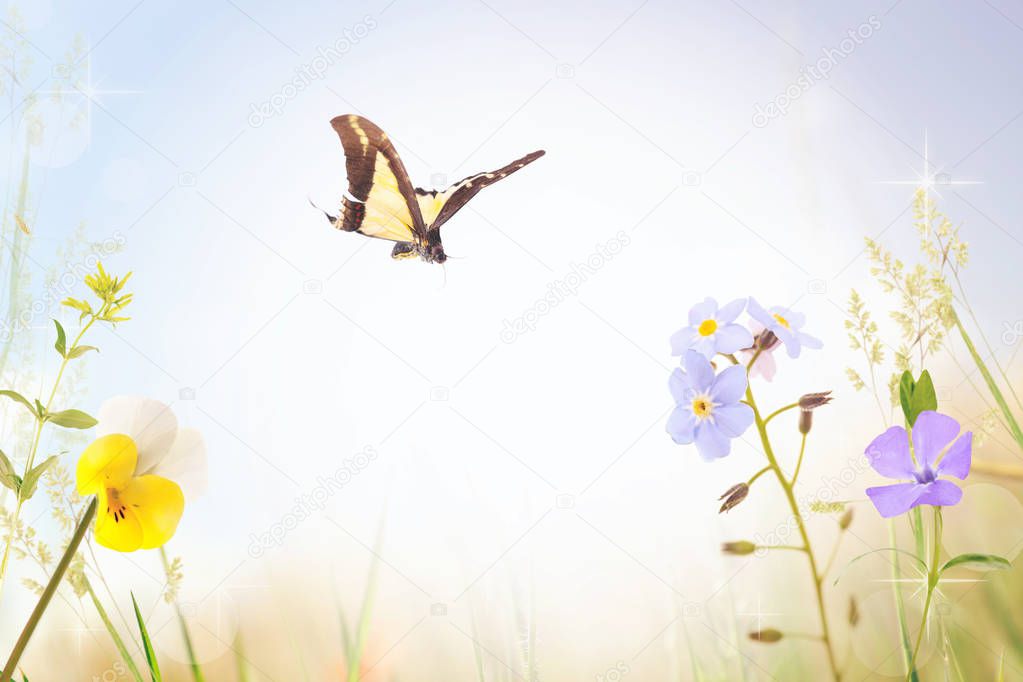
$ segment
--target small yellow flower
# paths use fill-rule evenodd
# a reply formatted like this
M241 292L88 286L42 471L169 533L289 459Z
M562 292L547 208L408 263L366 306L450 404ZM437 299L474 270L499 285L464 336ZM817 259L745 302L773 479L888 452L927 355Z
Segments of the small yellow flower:
M168 406L158 401L138 397L120 396L108 400L99 410L98 438L83 452L77 467L77 489L81 495L98 495L99 510L94 535L102 546L124 552L160 547L174 535L182 515L186 498L193 499L204 491L206 475L206 452L201 433L191 429L179 429L176 417Z
M173 536L184 509L184 496L178 484L160 476L149 474L137 476L138 450L134 440L125 434L110 434L99 438L86 448L78 462L76 475L77 489L82 496L96 494L99 498L99 511L95 528L95 536L98 543L108 548L123 552L161 547Z

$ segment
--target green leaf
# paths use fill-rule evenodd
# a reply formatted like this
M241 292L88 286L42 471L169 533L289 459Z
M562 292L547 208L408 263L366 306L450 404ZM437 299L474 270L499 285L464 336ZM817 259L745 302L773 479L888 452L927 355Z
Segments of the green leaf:
M957 566L965 566L974 570L981 569L994 569L1001 570L1008 569L1012 566L1009 561L1002 557L995 555L975 553L969 553L956 556L945 563L938 573L942 573L948 569Z
M911 406L913 390L915 386L915 382L910 371L906 370L902 375L900 381L900 403L907 423L912 425L911 412Z
M27 472L21 486L21 500L26 501L32 498L36 491L40 479L47 469L54 465L59 459L55 456L51 456Z
M937 410L938 405L935 391L931 377L928 371L924 370L917 381L913 391L912 402L912 421L913 423L922 411Z
M98 423L96 419L81 410L71 409L47 414L46 419L55 424L66 428L81 429L87 429L93 427Z
M913 426L920 412L937 409L937 399L932 380L928 371L924 370L918 379L914 380L910 371L905 371L901 377L899 387L900 403L908 425Z
M0 484L10 489L16 493L20 492L22 482L20 477L17 474L13 465L4 452L0 451Z
M60 322L55 319L53 321L56 328L57 337L54 346L56 350L62 357L66 357L67 354L66 349L66 333Z
M132 592L132 599L134 610L142 639L146 658L153 682L161 682L162 678L154 650L146 627L136 600Z
M89 351L99 351L98 347L87 345L80 345L72 348L67 355L67 359L75 359L83 355Z
M38 417L38 413L36 409L30 401L19 393L12 390L0 390L0 394L24 405L33 415Z

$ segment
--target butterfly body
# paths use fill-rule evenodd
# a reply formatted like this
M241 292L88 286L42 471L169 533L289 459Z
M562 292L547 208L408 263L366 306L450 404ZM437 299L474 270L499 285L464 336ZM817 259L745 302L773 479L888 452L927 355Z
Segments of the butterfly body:
M341 203L340 216L326 214L329 221L337 229L395 242L391 257L400 260L418 258L426 262L443 264L447 259L441 239L440 227L483 188L507 176L543 155L543 151L534 152L495 171L472 175L442 191L414 187L392 142L380 128L367 119L353 114L332 118L331 125L339 136L345 154L349 188Z

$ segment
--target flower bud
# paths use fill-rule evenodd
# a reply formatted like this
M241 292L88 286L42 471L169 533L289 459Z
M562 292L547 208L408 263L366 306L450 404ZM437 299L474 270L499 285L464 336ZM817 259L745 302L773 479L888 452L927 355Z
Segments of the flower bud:
M825 405L831 402L830 391L805 394L801 397L798 402L801 411L798 425L800 433L805 436L809 433L812 427L812 411L818 407Z
M770 330L765 329L755 337L753 348L756 350L769 351L776 347L780 342L780 340L775 333Z
M749 639L763 643L775 643L779 641L783 638L783 633L776 629L770 628L759 630L749 633Z
M853 517L853 510L850 506L842 515L839 520L839 526L842 531L846 531L851 524Z
M722 544L722 553L740 556L752 554L757 548L755 544L744 540L742 541L727 542Z
M749 487L747 483L743 482L733 486L726 491L717 499L724 501L719 510L719 513L724 513L735 507L747 497L749 491Z
M801 410L798 424L799 432L804 436L808 434L812 427L812 418L813 412L808 410Z
M830 397L831 391L804 394L799 400L799 406L803 411L808 411L827 404L831 402L832 398Z

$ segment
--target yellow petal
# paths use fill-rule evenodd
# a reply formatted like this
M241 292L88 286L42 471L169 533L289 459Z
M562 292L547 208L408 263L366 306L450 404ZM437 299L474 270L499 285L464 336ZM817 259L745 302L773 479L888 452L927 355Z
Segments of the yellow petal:
M148 549L160 547L174 535L184 509L184 496L180 487L168 479L154 475L144 475L133 479L120 494L121 501L129 511L138 520L142 530L142 539L141 548Z
M100 545L121 552L133 552L141 547L143 540L143 531L139 520L130 508L124 508L122 519L118 505L108 498L107 491L103 490L100 494L100 507L95 529L95 538Z
M133 440L124 434L110 434L96 439L83 452L78 461L76 475L77 490L80 495L99 494L109 488L120 489L126 486L133 476L138 459L137 449Z

